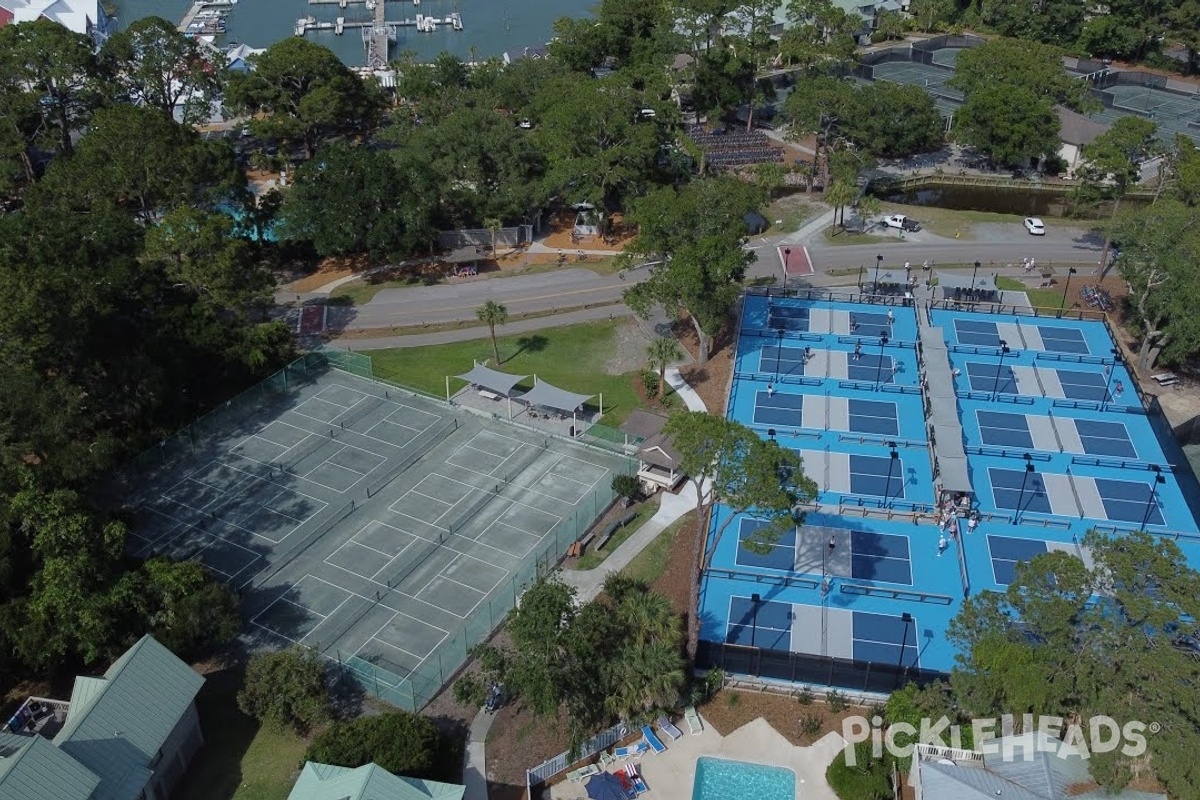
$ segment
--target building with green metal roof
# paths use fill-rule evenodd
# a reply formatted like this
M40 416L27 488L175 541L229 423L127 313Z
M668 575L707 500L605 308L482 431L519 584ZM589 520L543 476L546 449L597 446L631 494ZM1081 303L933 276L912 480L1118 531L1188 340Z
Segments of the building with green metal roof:
M69 703L31 698L9 722L0 739L0 800L165 800L203 741L194 701L205 679L148 634L115 661L102 677L77 677ZM51 712L57 719L54 726L45 726ZM46 736L61 722L52 739Z
M464 786L393 775L373 763L355 768L340 767L308 761L287 800L462 800L465 790Z

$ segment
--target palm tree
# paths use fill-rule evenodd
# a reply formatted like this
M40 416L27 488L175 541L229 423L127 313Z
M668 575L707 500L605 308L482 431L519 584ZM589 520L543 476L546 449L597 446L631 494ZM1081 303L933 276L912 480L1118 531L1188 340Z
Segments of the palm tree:
M648 645L654 642L665 641L679 641L679 619L666 596L656 592L643 591L630 593L623 598L616 610L616 615L631 642L640 645Z
M484 219L484 226L491 234L492 255L495 258L497 254L496 245L496 239L498 231L503 227L502 220L492 217Z
M662 400L665 394L665 371L667 366L683 357L682 352L675 338L665 337L658 337L651 342L647 349L648 362L652 369L656 369L659 375L658 390L658 400Z
M479 320L487 324L492 344L496 364L500 365L501 361L499 357L495 329L497 325L504 325L507 321L509 315L505 306L492 300L488 300L485 304L476 309L476 315Z
M839 180L835 180L825 191L825 201L834 207L836 218L837 212L841 211L841 219L840 224L844 226L844 207L854 201L859 189L855 185ZM835 233L837 221L835 218Z

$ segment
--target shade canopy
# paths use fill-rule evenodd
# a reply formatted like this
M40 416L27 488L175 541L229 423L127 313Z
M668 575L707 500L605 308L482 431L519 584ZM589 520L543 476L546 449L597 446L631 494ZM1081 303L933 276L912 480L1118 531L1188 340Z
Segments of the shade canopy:
M463 264L472 263L479 260L481 256L478 247L471 246L457 248L441 258L444 262L455 264Z
M513 386L528 377L523 375L514 375L497 371L476 362L470 372L455 376L473 385L482 387L503 395L509 395Z
M534 387L528 392L516 399L528 405L535 405L572 413L595 395L573 393L552 385L544 381L536 381Z
M990 292L996 292L997 289L993 275L977 275L973 280L971 276L956 273L942 272L937 272L938 286L944 290L960 289Z
M620 781L612 773L603 772L590 778L585 786L586 795L593 800L625 800L626 796Z

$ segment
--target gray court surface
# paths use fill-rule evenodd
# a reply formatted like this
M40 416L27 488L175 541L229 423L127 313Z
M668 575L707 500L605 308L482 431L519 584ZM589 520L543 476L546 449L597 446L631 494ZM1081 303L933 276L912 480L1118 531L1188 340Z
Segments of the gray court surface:
M553 556L604 508L613 474L628 468L624 458L471 413L335 369L290 391L252 423L226 432L138 487L130 550L141 558L156 554L198 559L241 592L251 641L279 646L295 641L341 661L358 658L381 670L375 679L403 681L453 643L461 650L466 626L491 628L500 618L487 621L495 598L515 595L517 573L528 575L531 562Z

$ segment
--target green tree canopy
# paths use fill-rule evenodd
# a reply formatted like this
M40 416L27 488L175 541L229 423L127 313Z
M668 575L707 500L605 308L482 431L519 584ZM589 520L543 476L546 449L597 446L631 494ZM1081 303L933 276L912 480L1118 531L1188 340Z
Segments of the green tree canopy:
M460 765L440 765L438 757L442 749L441 737L434 722L427 717L403 711L395 711L384 714L365 716L346 722L336 722L314 738L305 755L305 760L345 767L354 768L373 762L390 773L419 779L446 780L461 772Z
M302 735L329 718L329 697L325 679L325 667L318 654L295 645L283 650L254 653L249 660L242 688L237 695L238 708L244 713L279 730L291 728Z
M837 129L859 147L878 158L896 158L936 150L942 146L945 123L931 96L918 86L876 81L860 88L854 92L850 113L838 122Z
M434 235L430 220L432 198L422 193L423 184L399 167L388 153L365 146L354 146L338 142L325 145L316 157L297 169L294 185L286 192L279 228L282 237L311 241L318 254L327 255L369 252L377 255L410 253L428 247Z
M184 124L192 124L207 119L211 113L211 104L220 92L220 73L195 39L182 34L174 24L160 17L152 16L136 20L115 33L106 40L100 52L100 59L109 74L115 78L122 98L128 102L150 106L170 116L179 108Z
M72 136L83 129L94 111L104 103L107 88L104 74L96 58L91 39L45 17L40 17L34 21L0 27L0 86L18 87L33 98L40 121L35 141L62 155L70 155L73 150Z
M742 246L747 233L744 215L758 206L763 199L761 190L750 184L730 178L710 178L691 182L680 189L663 188L634 202L630 218L638 227L638 236L626 249L626 258L636 257L659 260L660 264L651 268L649 278L626 291L625 298L630 307L644 316L654 307L662 307L671 315L682 313L692 322L701 344L700 363L707 361L709 338L717 333L739 295L746 268L752 256Z
M229 79L225 97L226 103L234 112L254 115L249 127L260 137L290 145L301 145L308 157L312 157L320 143L332 137L364 134L376 127L382 108L382 97L375 82L365 82L354 73L329 49L302 37L288 37L269 47L262 53L251 57L252 68L249 72L233 74Z
M1116 263L1122 277L1130 286L1129 308L1133 313L1134 328L1140 338L1139 359L1141 367L1148 369L1160 358L1170 364L1182 364L1200 351L1200 317L1194 312L1200 305L1200 276L1195 267L1200 260L1200 210L1173 199L1164 199L1148 207L1127 212L1118 217L1111 227L1109 236L1120 242L1121 251Z
M1019 86L999 84L989 88L982 88L969 94L956 116L955 137L962 143L976 148L998 164L1009 166L1027 166L1031 160L1056 152L1058 148L1060 121L1050 100L1043 96L1038 96Z
M1072 555L1060 552L1043 555L1017 567L1015 580L1003 594L987 592L968 598L948 630L948 639L961 652L951 680L957 699L967 713L980 718L1012 713L1020 726L1021 711L1075 719L1086 729L1090 717L1106 715L1121 725L1130 720L1159 723L1161 730L1147 737L1153 771L1172 796L1194 796L1200 791L1193 755L1200 746L1200 711L1193 702L1178 702L1182 692L1200 680L1200 660L1196 659L1200 613L1200 579L1174 541L1142 532L1106 537L1091 531L1082 542L1095 563L1090 569ZM1118 751L1090 753L1092 776L1109 791L1121 788L1133 777L1134 760Z
M702 412L677 412L668 419L664 432L680 455L679 470L686 475L696 490L697 516L693 562L698 577L707 569L724 533L739 515L752 510L757 518L768 521L747 542L750 548L768 548L788 529L798 524L801 516L797 508L817 498L818 486L803 473L803 463L797 452L781 447L775 440L765 441L751 429L739 423ZM699 625L694 614L689 616L688 652L694 656L699 638ZM699 579L692 581L691 609L698 608ZM719 505L724 506L709 536L709 514Z
M1062 104L1079 112L1096 106L1088 91L1088 84L1070 76L1062 63L1062 51L1053 46L1012 39L996 39L979 46L960 50L955 65L955 74L946 84L962 91L969 101L973 94L995 90L1002 86L1023 90L1023 97L1040 98L1052 104Z

